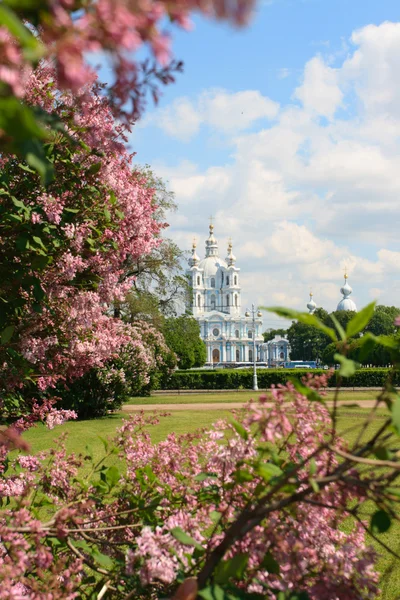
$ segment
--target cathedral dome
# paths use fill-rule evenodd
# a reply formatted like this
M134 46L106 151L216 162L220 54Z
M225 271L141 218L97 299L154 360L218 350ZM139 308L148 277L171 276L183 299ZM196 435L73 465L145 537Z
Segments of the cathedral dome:
M345 281L344 285L340 288L340 292L344 295L342 299L339 303L337 307L337 311L350 311L357 312L356 305L353 300L348 297L352 294L352 289L347 280L348 278L347 272L345 274Z
M220 268L227 268L227 263L223 259L218 256L208 256L200 261L198 265L199 269L203 269L204 277L207 278L215 276Z
M209 230L209 237L206 241L206 254L205 258L200 261L198 265L199 269L202 269L204 274L204 278L214 277L221 268L227 269L228 264L219 255L218 247L218 243L214 235L214 226L210 223Z
M343 298L339 303L337 307L338 312L339 311L350 311L357 312L357 310L356 305L352 299L348 298Z

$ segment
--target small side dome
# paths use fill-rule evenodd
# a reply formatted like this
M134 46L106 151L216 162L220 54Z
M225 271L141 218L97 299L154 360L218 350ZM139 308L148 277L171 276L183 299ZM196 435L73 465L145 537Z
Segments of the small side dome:
M313 299L313 294L314 293L310 292L310 298L308 304L307 302L307 307L309 311L310 314L313 314L315 311L317 307L317 306L314 300Z
M228 265L229 266L234 265L236 261L236 257L233 253L232 248L232 243L231 238L229 241L227 254L226 261Z
M190 266L190 267L197 266L200 260L200 258L197 254L196 250L197 244L195 239L194 238L192 245L192 254L188 262Z
M350 311L357 312L357 307L353 300L349 298L349 297L353 291L351 287L348 283L348 276L346 272L344 278L344 285L339 289L343 296L342 300L338 303L337 310L340 311Z

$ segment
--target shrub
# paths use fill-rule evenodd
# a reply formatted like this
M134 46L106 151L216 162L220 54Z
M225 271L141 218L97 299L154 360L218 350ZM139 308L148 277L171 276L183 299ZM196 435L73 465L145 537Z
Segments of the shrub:
M225 369L212 371L176 371L162 380L161 389L170 390L199 389L251 389L253 382L253 373L252 369L246 370ZM389 369L385 368L358 369L353 376L342 381L342 387L378 387L383 386L387 378ZM257 372L258 385L260 389L268 389L273 385L284 384L291 378L301 379L310 371L301 369L292 370L288 369L264 369ZM336 385L336 373L330 377L328 385L332 387ZM312 370L313 374L320 375L325 372L321 370ZM393 382L395 384L399 382L399 376L396 372Z
M59 407L75 410L80 418L93 418L106 415L110 411L118 410L131 396L148 395L153 387L159 385L159 380L168 376L176 363L176 358L166 345L163 336L146 322L137 322L133 325L125 325L125 332L128 341L119 353L117 357L110 361L103 367L92 369L80 378L71 382L66 386L59 387L56 394L59 398Z

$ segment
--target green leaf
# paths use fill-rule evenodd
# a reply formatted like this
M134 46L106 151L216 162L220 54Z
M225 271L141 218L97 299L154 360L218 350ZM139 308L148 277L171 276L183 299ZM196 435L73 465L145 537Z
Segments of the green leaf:
M315 474L317 470L317 466L316 462L314 458L312 458L309 463L309 472L311 476L315 475Z
M97 174L101 168L102 164L101 162L98 162L93 164L88 168L87 172L90 174Z
M380 336L376 336L375 339L377 343L381 345L390 349L398 349L399 345L399 341L396 337L388 335L382 335Z
M104 210L104 215L106 219L107 222L110 222L111 220L111 215L110 211L106 208Z
M281 307L267 307L259 306L260 310L265 310L276 314L284 318L290 319L294 319L307 325L311 325L318 329L324 333L334 341L337 341L337 337L335 331L331 328L327 326L319 319L314 315L308 313L304 313L290 309L285 308Z
M111 570L114 566L114 561L107 555L100 552L97 548L93 548L91 554L92 558L101 566L106 569Z
M239 579L242 577L248 563L249 557L247 553L240 553L235 555L230 559L221 561L218 566L215 573L215 581L220 584L227 583L231 578Z
M272 555L270 551L268 551L265 555L261 564L262 567L268 571L268 573L278 575L280 572L280 568L279 564Z
M18 39L22 47L26 50L25 55L28 60L38 59L42 53L41 45L39 41L22 22L13 11L2 4L0 7L0 24L6 27L14 37Z
M352 360L348 359L344 356L335 352L334 357L335 361L339 362L340 364L339 374L344 377L350 377L355 374L356 368L356 363Z
M219 477L214 473L201 473L194 477L194 481L198 481L201 482L207 479L213 478L211 479L216 479Z
M99 435L97 437L100 439L103 444L106 453L107 452L108 452L109 447L109 443L108 440Z
M226 595L224 590L218 585L213 585L205 588L199 591L198 594L204 600L227 600L228 596Z
M330 317L334 324L339 335L341 339L342 340L346 340L346 333L343 328L339 321L337 319L334 314L331 314Z
M5 344L9 342L11 339L14 332L15 328L14 326L8 326L1 332L1 336L0 338L1 344Z
M374 455L380 460L390 460L391 458L391 456L389 450L385 447L379 447L374 450Z
M193 546L199 550L203 551L204 549L199 542L198 542L179 527L176 527L171 530L171 534L181 543L188 546Z
M54 176L54 170L53 166L46 158L42 150L42 146L37 142L31 152L27 152L25 158L28 164L36 170L39 174L42 180L44 185L46 186L53 180Z
M320 489L318 483L314 480L316 479L310 478L309 481L310 485L315 493L319 493Z
M117 467L116 466L112 466L107 469L107 470L105 474L106 481L110 487L111 488L115 486L119 481L120 477L120 473Z
M259 464L255 468L255 470L264 480L268 482L271 478L280 476L284 472L280 468L272 463L267 462Z
M30 246L29 245L29 240L27 235L23 233L22 235L18 236L16 240L15 239L15 244L16 248L22 252L25 250L29 250Z
M367 332L361 337L359 342L360 346L359 360L362 362L368 357L376 345L377 343L377 337L370 332Z
M359 332L363 331L370 321L374 313L376 302L374 301L366 306L360 311L349 321L347 325L346 332L348 338L354 337Z
M391 412L391 416L392 424L398 435L400 435L400 396L397 395L393 401L390 408Z
M374 534L387 532L391 525L391 519L389 515L383 510L378 510L372 515L370 523L370 529Z
M33 283L33 293L34 297L38 302L42 301L45 296L45 293L38 279L36 279Z
M325 404L325 399L320 396L315 390L311 389L298 380L296 377L289 377L289 379L299 393L306 397L311 401L319 402L320 403Z
M242 483L252 481L254 480L254 476L249 470L243 469L238 469L235 474L235 478L238 483Z
M22 201L18 199L14 196L11 196L12 203L18 208L20 208L26 210L27 208L23 201Z
M43 242L41 238L37 236L32 236L33 241L44 249L46 250L46 247Z
M213 510L215 511L211 511L210 515L209 515L211 519L214 523L217 523L220 519L222 515L220 512Z
M245 440L248 440L248 433L242 424L241 424L232 418L230 418L230 422L240 437Z

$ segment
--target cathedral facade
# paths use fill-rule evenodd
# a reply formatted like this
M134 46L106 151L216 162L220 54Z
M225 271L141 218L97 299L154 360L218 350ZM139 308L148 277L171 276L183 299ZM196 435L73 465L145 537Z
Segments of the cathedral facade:
M247 311L242 316L240 270L236 265L236 258L233 254L232 243L229 243L226 258L222 259L219 255L218 243L214 235L214 227L211 223L209 230L209 236L205 244L205 257L201 259L197 254L195 241L193 244L191 257L189 263L192 288L192 312L200 326L200 334L207 346L207 363L220 363L252 362L261 358L263 341L261 312Z

